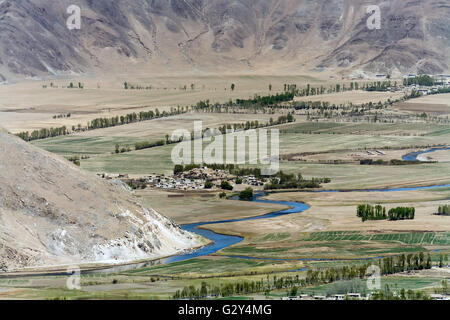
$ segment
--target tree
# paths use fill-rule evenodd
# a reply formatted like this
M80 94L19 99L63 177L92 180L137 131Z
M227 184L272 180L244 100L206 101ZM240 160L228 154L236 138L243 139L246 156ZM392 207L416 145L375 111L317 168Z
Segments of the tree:
M200 293L200 297L203 298L207 297L208 293L207 287L207 283L206 282L202 282L201 285Z
M430 255L428 252L427 257L426 267L424 268L428 269L431 269L432 265L432 260Z
M231 84L231 89L233 92L235 88L235 84L233 84L235 83Z
M296 296L298 292L298 288L297 286L293 286L291 289L290 294L291 297L295 297Z
M253 189L249 187L244 190L240 192L239 197L240 200L250 201L253 200Z
M184 169L183 165L175 165L174 169L174 173L175 175L183 172L184 170Z
M221 188L225 190L231 190L229 191L233 190L233 188L228 181L222 181L221 184Z
M204 186L206 190L207 189L211 189L213 187L213 183L212 182L208 180L209 181L206 181Z

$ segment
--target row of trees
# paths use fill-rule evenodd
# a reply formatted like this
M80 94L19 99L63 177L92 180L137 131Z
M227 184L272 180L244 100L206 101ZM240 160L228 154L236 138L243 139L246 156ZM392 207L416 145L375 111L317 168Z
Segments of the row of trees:
M26 141L31 141L36 140L65 135L69 134L69 131L68 131L66 126L61 126L63 127L53 128L53 127L49 129L45 128L37 130L32 131L31 133L27 131L21 132L17 134L17 136Z
M150 120L158 118L176 115L180 114L185 113L184 108L177 107L179 108L173 108L169 111L165 111L161 112L157 109L156 110L144 111L137 113L133 112L122 116L117 116L109 118L97 118L88 123L87 129L91 130L101 128L113 127L114 126L123 125L137 122Z
M157 140L159 141L151 142L147 141L139 142L135 143L135 150L141 150L155 147L162 146L166 144L166 141L164 140Z
M391 86L397 87L397 83L396 81L393 85L391 82L392 81L379 81L371 83L365 87L365 91L373 91L386 92Z
M228 297L235 295L263 292L267 294L272 290L289 289L288 293L292 296L297 295L299 288L332 283L337 281L360 280L373 275L368 272L369 267L374 264L378 265L380 269L380 275L388 275L405 271L431 269L433 264L430 253L426 255L422 252L405 254L393 257L388 257L372 262L348 266L336 267L320 269L309 269L303 279L298 274L294 276L277 276L262 278L259 280L250 281L246 280L242 281L231 282L219 285L213 285L203 281L199 287L189 286L177 291L173 297L175 299L203 299L209 297ZM414 299L419 299L426 298L426 295L409 292L407 293L402 290L399 296ZM386 292L375 291L373 299L381 299L386 298ZM443 267L448 257L441 254L439 258L439 266ZM443 283L442 286L447 293L447 283ZM395 295L388 295L392 300Z
M267 190L292 189L318 188L320 188L322 183L327 183L332 182L330 178L313 178L309 180L303 178L301 174L296 175L294 174L287 174L280 170L275 176L271 178L270 182L264 185L264 189Z
M361 204L357 206L357 217L361 218L363 222L369 220L383 220L388 219L392 221L410 219L414 219L415 213L415 207L399 207L390 209L386 215L386 208L381 206L382 205L377 205L373 206L368 204Z
M395 221L398 220L405 220L409 219L410 220L414 219L415 215L415 208L413 207L396 207L398 208L393 208L389 210L388 214L389 220Z
M434 79L431 77L427 75L420 75L418 76L409 78L405 78L403 81L403 83L405 86L414 85L429 86L433 86L435 83Z
M285 92L283 93L278 93L275 95L262 96L256 95L251 99L236 99L236 105L246 108L255 105L265 106L272 105L283 102L292 101L294 98L294 93L292 92Z
M439 215L450 215L450 205L441 205L443 206L439 206L438 211L436 214Z
M374 206L367 204L362 204L357 206L357 216L361 218L363 222L367 220L382 220L387 219L386 208L379 205Z
M121 116L117 116L109 118L98 118L94 119L88 123L86 128L84 128L80 125L72 127L72 132L76 131L91 130L111 127L159 118L176 115L187 112L184 108L179 107L177 108L173 108L169 111L160 112L158 109L149 111L144 111L137 113L131 113ZM72 133L65 126L60 127L47 129L47 128L31 131L33 132L26 131L18 133L17 136L26 141L30 141L65 135Z

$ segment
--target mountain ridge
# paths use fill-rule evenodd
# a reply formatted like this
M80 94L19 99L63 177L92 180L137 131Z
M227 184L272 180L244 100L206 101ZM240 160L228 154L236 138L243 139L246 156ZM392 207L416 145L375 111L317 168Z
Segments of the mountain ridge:
M330 0L268 0L264 1L246 0L155 0L133 1L80 0L75 4L81 7L81 30L69 30L65 25L68 15L66 9L73 1L63 0L50 4L45 0L14 1L2 0L0 6L0 82L18 78L81 74L118 73L137 72L148 73L197 71L204 72L249 71L297 72L312 70L318 72L324 70L345 74L357 72L384 73L438 73L449 71L450 59L445 53L450 49L450 5L441 0L407 0L373 1L380 5L381 17L381 30L369 30L365 24L369 16L366 12L367 1Z

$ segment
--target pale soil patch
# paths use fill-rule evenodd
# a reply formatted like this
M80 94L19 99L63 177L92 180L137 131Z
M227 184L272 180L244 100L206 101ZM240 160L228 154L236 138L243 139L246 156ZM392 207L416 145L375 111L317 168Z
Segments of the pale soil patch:
M407 272L399 273L398 276L411 277L434 277L438 278L442 277L446 278L450 278L450 267L445 267L447 268L436 268L420 270L409 271Z
M374 150L360 151L344 152L326 153L322 153L310 155L295 156L290 160L297 161L316 162L327 161L331 161L335 160L346 161L359 163L360 160L368 159L377 160L389 161L395 159L401 160L404 155L417 150L413 149L397 150L382 150L382 152L386 154L381 154L377 152L373 149Z
M346 103L360 104L372 102L373 103L384 102L389 99L392 101L402 97L405 94L401 92L368 92L360 90L358 91L350 91L344 92L303 97L299 97L294 100L299 101L321 101L328 102L332 104L348 104Z
M449 107L450 107L450 93L445 93L447 94L428 95L415 99L410 100L409 103L414 104L434 104L445 105Z
M173 219L176 223L181 224L192 223L197 222L233 219L237 219L262 215L271 212L282 210L287 207L282 205L247 202L231 200L219 199L217 194L208 194L178 193L159 190L146 190L138 191L137 195L143 198L145 203L160 211L165 215Z
M450 114L450 92L449 94L445 94L431 95L425 96L415 99L410 100L407 102L398 104L396 107L400 110L421 113L423 112L432 114L441 115Z
M418 160L423 161L431 161L446 162L450 162L450 150L439 150L441 151L436 151L431 153L423 154L417 157Z

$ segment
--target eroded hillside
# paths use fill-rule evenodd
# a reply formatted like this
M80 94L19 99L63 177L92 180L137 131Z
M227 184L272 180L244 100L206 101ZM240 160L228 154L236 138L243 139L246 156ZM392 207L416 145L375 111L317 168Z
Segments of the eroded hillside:
M63 159L29 145L2 130L0 134L0 271L8 271L29 267L51 266L69 264L104 263L117 263L171 255L201 245L201 239L194 235L181 230L177 225L150 208L146 208L132 194L129 188L120 182L103 180L90 173L85 172Z
M449 70L450 24L450 6L447 0L419 0L413 1L395 0L370 2L381 6L381 30L368 30L367 25L367 1L357 0L149 0L142 1L72 0L51 1L45 0L1 0L0 5L0 81L28 76L40 76L70 74L96 74L104 72L178 73L184 71L229 72L235 70L278 72L324 71L350 73L360 71L402 73L408 72L435 73ZM82 19L81 30L70 30L66 27L67 7L73 4L80 6Z

